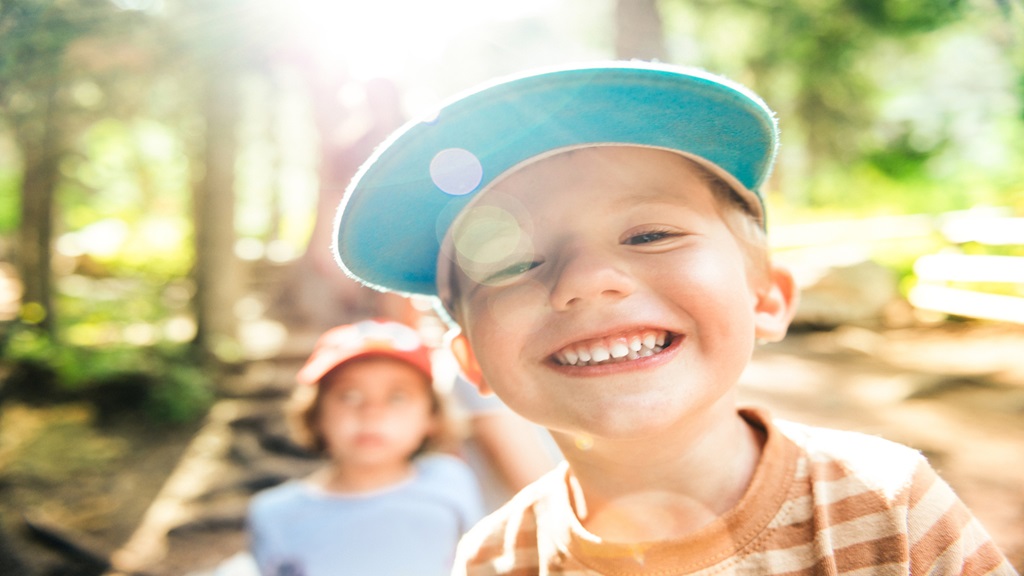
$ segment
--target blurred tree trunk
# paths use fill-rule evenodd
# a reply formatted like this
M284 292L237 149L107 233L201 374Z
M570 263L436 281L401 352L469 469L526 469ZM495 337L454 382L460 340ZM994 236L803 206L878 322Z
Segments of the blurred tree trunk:
M633 59L667 61L667 56L662 21L657 0L617 0L615 19L615 56L620 59Z
M236 136L238 117L238 94L237 71L228 62L218 64L211 64L205 72L203 112L205 123L205 145L203 153L203 174L194 191L195 233L196 260L194 274L196 286L195 307L197 330L195 344L205 351L216 350L217 346L236 337L236 324L234 305L240 294L240 266L233 250L236 238L234 223L235 212L234 175L237 145Z
M237 139L241 108L241 78L254 57L250 25L254 14L250 3L240 0L187 0L176 5L174 20L187 65L197 80L197 102L204 127L201 141L195 144L202 172L193 189L195 263L192 274L195 284L195 293L192 304L196 320L196 334L192 345L205 361L231 359L237 356L238 326L235 310L242 293L243 269L235 253L236 234L235 221L235 168L237 160Z
M54 71L41 98L42 112L30 122L20 122L15 129L15 136L23 155L24 174L21 189L21 217L18 238L18 266L24 288L22 297L24 320L35 323L55 337L56 324L51 265L51 248L53 237L54 199L59 173L59 163L62 153L59 140L56 97L58 82ZM37 305L42 308L31 311L31 305Z

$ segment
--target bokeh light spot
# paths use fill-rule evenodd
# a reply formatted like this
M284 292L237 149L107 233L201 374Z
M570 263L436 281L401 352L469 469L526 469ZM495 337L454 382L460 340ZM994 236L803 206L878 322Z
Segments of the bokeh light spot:
M520 244L522 231L513 215L501 208L490 206L470 208L455 234L454 241L459 259L481 264L491 264L502 261L512 254Z
M593 438L589 435L581 433L576 435L574 439L575 446L582 451L589 451L593 447L594 443Z
M39 324L46 318L47 314L46 308L40 302L25 302L20 309L20 317L25 323L32 324Z
M472 152L459 148L448 148L437 153L432 160L429 168L432 181L439 189L448 194L456 196L464 195L474 191L482 181L483 171L480 161Z

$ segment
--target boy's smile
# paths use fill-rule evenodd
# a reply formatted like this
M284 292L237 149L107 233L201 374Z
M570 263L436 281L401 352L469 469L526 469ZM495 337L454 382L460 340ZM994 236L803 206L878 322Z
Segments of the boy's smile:
M571 344L555 353L553 361L560 366L586 367L620 363L649 357L662 352L678 340L675 335L661 330L647 329L629 330L619 335Z
M491 389L523 416L556 431L625 438L642 437L695 417L715 405L732 404L731 390L752 353L760 296L769 281L751 270L748 254L730 226L730 219L743 217L720 205L701 170L679 154L651 148L608 146L564 152L536 162L505 176L463 213L452 229L457 299L455 311Z

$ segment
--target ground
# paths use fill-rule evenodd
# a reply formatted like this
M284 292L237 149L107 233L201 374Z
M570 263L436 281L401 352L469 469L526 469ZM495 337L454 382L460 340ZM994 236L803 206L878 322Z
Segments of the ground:
M134 567L153 575L201 574L244 546L239 515L245 500L242 493L227 487L255 489L263 482L308 468L308 464L249 447L239 433L279 410L281 396L295 370L294 358L286 362L260 362L245 377L258 383L221 402L199 428L167 429L128 419L97 428L85 407L67 406L47 410L5 405L0 425L0 521L33 571L54 562L52 553L23 541L23 516L103 555L118 552L117 558L133 558ZM949 323L901 330L875 331L854 327L794 333L785 342L760 347L741 384L743 402L767 406L778 417L875 434L919 448L981 520L1018 569L1024 565L1024 425L1024 327L1004 324Z

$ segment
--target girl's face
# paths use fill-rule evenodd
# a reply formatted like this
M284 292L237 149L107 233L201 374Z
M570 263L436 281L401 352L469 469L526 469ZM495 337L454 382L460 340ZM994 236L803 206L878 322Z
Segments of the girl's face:
M346 466L377 467L404 466L435 429L436 424L430 380L422 373L405 362L385 357L369 357L348 362L330 372L321 382L322 386L318 423L326 444L328 456Z

